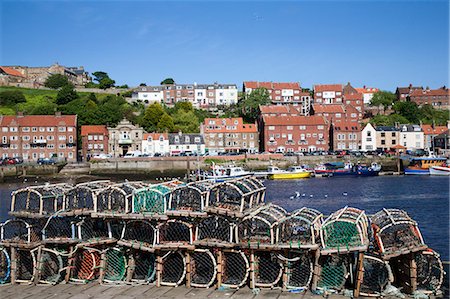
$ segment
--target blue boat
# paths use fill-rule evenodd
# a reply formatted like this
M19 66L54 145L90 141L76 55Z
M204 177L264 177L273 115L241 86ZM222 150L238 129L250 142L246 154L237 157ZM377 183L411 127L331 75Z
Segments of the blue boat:
M381 170L381 166L376 163L372 163L370 166L360 165L361 164L355 165L349 162L345 164L341 162L337 162L333 163L327 163L320 165L314 169L316 175L329 176L377 176Z

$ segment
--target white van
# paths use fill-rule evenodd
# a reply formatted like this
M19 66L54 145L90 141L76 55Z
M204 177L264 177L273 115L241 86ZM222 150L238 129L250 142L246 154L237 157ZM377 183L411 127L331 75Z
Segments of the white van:
M125 158L134 158L142 156L142 153L139 151L130 151L132 152L127 152L124 157Z

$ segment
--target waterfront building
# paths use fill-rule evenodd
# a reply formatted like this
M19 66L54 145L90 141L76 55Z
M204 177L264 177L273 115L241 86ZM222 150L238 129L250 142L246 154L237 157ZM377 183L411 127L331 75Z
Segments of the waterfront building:
M360 117L360 112L356 108L351 105L337 104L329 104L327 105L314 105L313 107L314 115L322 116L326 118L330 123L335 123L343 121L350 121L352 122L359 121Z
M319 85L314 85L314 104L324 105L333 104L340 104L344 103L343 100L343 88L342 84L317 84Z
M153 156L157 154L165 156L169 155L170 151L169 144L169 138L167 133L145 133L143 134L142 145L142 150L143 154L147 154L148 155Z
M379 89L377 88L363 86L362 88L355 88L357 92L362 94L363 96L363 102L364 106L367 106L371 104L371 99L372 101L373 95L377 92L379 92Z
M377 146L376 138L377 136L376 130L372 124L368 123L367 123L361 132L361 150L364 151L372 151L376 150Z
M0 116L1 142L0 152L2 158L9 157L22 157L24 161L36 161L40 158L53 158L62 161L74 162L77 158L77 115L62 115L59 111L54 115L24 115L21 113L15 116L6 115Z
M437 154L442 155L448 158L450 158L450 130L447 129L446 131L436 136L433 140L434 145L434 149Z
M206 151L215 153L232 152L244 152L255 153L259 151L259 140L258 127L256 123L252 124L244 124L242 118L206 118L201 125L201 134L203 134L205 143Z
M427 87L426 89L417 89L413 91L409 94L410 101L415 102L419 106L426 105L426 104L430 105L434 108L439 109L450 109L450 96L449 89L444 86L440 88L436 89L431 89Z
M344 121L340 122L331 124L333 137L332 136L331 140L330 148L334 150L359 150L361 143L361 130L359 122L355 121Z
M243 83L243 91L247 96L254 90L258 88L265 88L268 92L271 99L272 104L277 105L285 105L289 104L301 107L300 110L301 115L309 115L310 111L311 101L311 96L309 92L303 90L298 82L265 82L247 81Z
M329 124L323 116L290 116L284 117L263 115L262 118L262 126L260 130L260 145L262 145L264 151L271 152L302 152L325 151L329 150Z
M397 127L393 126L378 126L374 129L376 130L376 134L375 138L376 142L376 149L383 150L389 150L394 146L398 144L399 144L399 130Z
M195 84L171 84L155 86L142 86L135 90L132 95L132 101L140 101L146 104L150 104L154 102L158 102L172 107L175 103L183 101L192 103L193 107L204 109L215 109L221 106L227 106L238 103L238 92L236 84L221 84L217 83L211 84Z
M180 132L178 133L169 134L169 147L170 155L175 156L186 154L189 155L201 155L205 154L205 144L204 139L202 134L185 134Z
M82 159L86 161L95 156L102 154L108 154L108 128L104 125L82 125L81 128L82 150Z
M411 150L424 149L424 133L422 129L419 125L409 124L403 124L399 126L400 135L399 140L399 141L401 145L406 147L408 149L406 150Z
M108 127L108 149L109 153L113 155L113 157L123 157L127 152L142 151L142 138L145 130L137 125L134 125L126 119L122 119L116 127Z
M406 101L408 100L411 93L415 90L421 90L424 88L422 87L417 86L413 86L410 83L408 87L397 87L395 94L396 94L397 98L397 100L402 101Z
M424 133L424 148L433 151L433 139L440 134L445 132L448 130L447 126L437 126L425 124L422 124L421 127Z

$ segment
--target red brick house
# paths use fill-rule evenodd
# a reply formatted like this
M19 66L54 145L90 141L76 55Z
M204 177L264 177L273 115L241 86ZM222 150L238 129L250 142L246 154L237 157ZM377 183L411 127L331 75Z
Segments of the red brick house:
M421 90L424 88L422 87L417 86L413 86L410 83L408 87L397 87L396 92L397 99L400 101L406 101L409 97L412 92L416 90Z
M26 161L36 161L40 158L53 158L72 162L77 160L77 115L62 115L56 112L56 115L27 115L19 114L15 116L0 116L1 143L0 152L2 157L21 157Z
M450 96L449 89L444 86L438 89L432 90L428 88L424 89L417 89L411 92L409 96L410 100L420 106L427 104L432 106L437 109L450 109Z
M268 152L298 152L327 151L329 148L329 125L324 117L320 116L290 116L284 117L263 115L262 118L262 127L260 131L261 140L261 144L264 150Z
M82 156L83 160L87 161L94 156L102 154L108 154L108 131L106 125L81 125L82 150Z
M332 132L333 136L332 141L330 145L333 150L358 150L361 145L361 127L358 121L343 121L332 124Z
M342 84L317 84L319 85L314 85L314 104L342 104L343 102L343 88Z

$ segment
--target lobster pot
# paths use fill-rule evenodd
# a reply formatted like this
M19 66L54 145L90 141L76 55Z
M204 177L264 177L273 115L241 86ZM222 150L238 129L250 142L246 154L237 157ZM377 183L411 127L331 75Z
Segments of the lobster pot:
M70 282L75 283L86 283L94 280L99 277L99 273L101 261L101 254L99 250L91 248L81 248L74 253L73 258L70 276Z
M37 264L37 248L31 250L27 249L15 248L11 248L11 251L15 251L16 263L15 268L10 269L15 272L15 283L21 283L28 284L33 283L36 274ZM12 252L10 256L13 256Z
M224 250L221 254L221 266L222 272L220 276L220 285L231 288L238 288L242 286L247 282L249 275L250 268L248 259L245 254L241 251L235 250Z
M3 244L13 243L17 244L39 242L41 238L40 225L40 220L35 220L29 219L27 223L25 220L19 219L10 219L0 225L0 239Z
M190 183L186 185L182 185L176 188L172 191L172 195L170 199L168 213L190 213L195 212L199 213L203 212L206 204L206 200L209 194L210 189L215 185L210 181L203 181L197 182Z
M40 186L32 186L16 190L17 191L12 192L11 211L10 215L19 216L40 216L53 214L63 208L63 200L64 194L70 187L70 185L64 184L48 184Z
M118 247L112 247L107 249L104 255L104 265L103 282L108 283L119 283L125 281L127 272L127 258L123 249Z
M105 213L110 214L123 214L130 213L132 208L132 201L133 193L138 190L144 187L143 183L135 182L127 182L125 183L111 185L104 189L99 192L97 196L95 207L95 212L103 214Z
M83 214L90 213L94 211L94 207L97 195L100 191L104 189L112 183L106 180L101 181L96 181L78 184L66 192L64 198L64 209L67 211L71 211Z
M383 209L375 214L371 219L378 251L386 258L398 255L422 250L426 248L417 224L405 211L396 209Z
M207 249L197 249L190 253L190 282L191 286L196 287L207 288L211 286L215 282L217 274L217 264L215 256Z
M148 249L152 249L156 242L156 230L150 222L143 220L133 220L126 222L124 227L121 238L119 242L120 245L138 249L143 250Z
M317 248L320 241L320 227L322 223L322 214L316 210L307 208L305 207L295 211L289 216L280 221L277 231L277 242L280 247L299 248Z
M162 184L160 185L154 185L150 187L137 190L134 193L132 201L132 212L135 213L165 214L168 204L169 199L171 195L171 189Z
M67 266L67 252L62 251L55 249L45 248L41 248L40 254L38 256L38 266L39 282L46 284L56 284L60 282L64 279L64 270Z
M323 223L320 232L321 240L323 251L334 252L365 251L368 245L368 220L365 214L365 212L355 208L346 207L330 215Z
M10 282L11 274L11 253L9 248L6 248L0 247L0 285L3 284Z
M374 256L364 255L363 266L363 270L364 272L362 281L360 287L360 294L364 296L381 296L381 294L384 290L387 285L390 281L390 269L388 263Z
M161 259L161 269L160 280L159 284L165 286L177 286L181 284L184 280L186 275L186 263L185 258L180 251L168 251Z
M169 246L172 244L185 244L185 245L193 243L193 226L186 222L178 220L172 220L174 219L162 222L158 225L157 234L157 244L162 246L166 245Z
M238 239L240 244L244 246L247 245L251 246L254 245L259 246L260 244L271 245L275 244L276 234L276 230L278 225L278 221L285 217L286 213L281 207L272 204L268 204L253 211L243 218L241 222L238 225Z
M130 275L130 280L135 283L143 284L147 284L155 281L156 275L156 258L154 253L137 250L133 250L129 256L129 262L128 260Z
M346 255L326 255L319 258L320 273L318 277L317 286L318 289L339 291L343 289L345 285L349 271L351 262L351 258Z
M300 252L294 252L290 251L284 255L279 255L280 260L284 263L285 274L283 283L286 289L308 289L311 283L313 275L313 260L311 255L307 252L304 253Z
M48 243L75 243L79 240L77 238L76 229L75 218L71 217L62 216L55 214L48 219L42 231L42 238L43 242Z
M209 194L207 204L208 208L206 210L213 213L227 214L232 213L239 215L248 209L258 205L264 201L265 187L255 179L249 178L242 178L234 180L228 181L215 185L211 190Z
M441 288L444 278L444 272L443 265L440 258L439 254L429 248L428 250L422 251L415 254L415 261L417 269L417 289L422 291L426 293L435 293Z
M279 283L281 281L283 269L281 264L275 252L267 251L257 251L253 253L252 252L254 261L253 262L253 267L252 278L255 287L270 288L276 287Z
M100 218L95 218L87 217L76 223L78 239L84 242L94 244L99 243L108 239L113 240L112 228L111 224L115 220L107 220Z
M219 243L228 244L232 244L235 234L236 229L236 225L227 217L218 215L212 215L208 217L200 220L200 221L196 227L196 244L201 244L205 245L210 244L217 246Z

